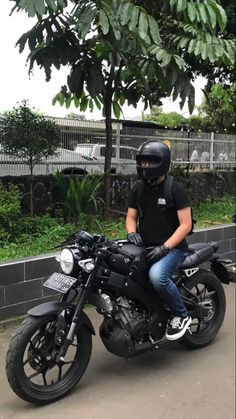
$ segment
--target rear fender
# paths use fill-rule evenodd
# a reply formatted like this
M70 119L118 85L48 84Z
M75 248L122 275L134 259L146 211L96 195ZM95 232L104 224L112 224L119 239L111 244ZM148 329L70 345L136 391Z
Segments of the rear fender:
M66 309L73 310L74 312L75 306L71 304L64 301L53 301L51 302L47 302L39 305L31 309L27 312L27 314L33 317L41 317L54 314L58 314L61 310ZM90 320L87 315L83 312L79 315L79 319L78 326L83 325L88 328L93 335L95 335L95 331L93 326Z
M216 260L211 263L211 269L220 281L225 284L229 284L231 279L230 275L227 269L224 265L225 264L221 263L218 259L216 262Z

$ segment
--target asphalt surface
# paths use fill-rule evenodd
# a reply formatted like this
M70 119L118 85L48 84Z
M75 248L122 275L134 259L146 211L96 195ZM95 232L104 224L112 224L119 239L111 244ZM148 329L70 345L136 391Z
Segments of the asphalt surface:
M88 368L82 380L70 395L59 401L43 407L33 406L19 399L12 391L8 384L5 374L5 356L10 338L14 333L14 328L10 328L4 332L0 332L0 419L52 419L62 417L68 419L76 418L81 419L184 419L235 419L235 283L225 287L227 302L227 312L223 326L214 343L200 350L187 350L175 342L171 347L127 361L108 353L97 334L93 341L93 354ZM97 332L101 319L93 309L89 309L88 314Z

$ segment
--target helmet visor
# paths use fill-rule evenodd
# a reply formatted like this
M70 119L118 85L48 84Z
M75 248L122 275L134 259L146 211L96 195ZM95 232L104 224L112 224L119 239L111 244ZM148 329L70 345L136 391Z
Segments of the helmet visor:
M150 168L154 167L158 167L161 163L162 161L161 157L158 156L154 158L152 157L138 156L137 161L137 165L142 168L150 167Z

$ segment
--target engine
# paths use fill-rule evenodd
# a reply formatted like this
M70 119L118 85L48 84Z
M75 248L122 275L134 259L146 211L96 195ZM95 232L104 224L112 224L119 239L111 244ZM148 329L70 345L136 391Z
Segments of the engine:
M102 300L102 311L105 317L112 318L117 322L118 322L121 328L127 330L132 337L136 340L142 339L144 335L147 330L147 315L145 311L141 311L137 309L136 305L130 300L125 297L120 297L114 301L111 301L111 298L106 294L101 294L100 296Z

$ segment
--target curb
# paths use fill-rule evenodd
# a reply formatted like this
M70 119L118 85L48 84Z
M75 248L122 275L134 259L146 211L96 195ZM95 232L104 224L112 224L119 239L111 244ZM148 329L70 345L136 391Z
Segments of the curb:
M22 316L17 317L4 320L0 321L0 332L2 332L12 327L18 326L19 324L23 322L23 321L26 317L26 315L22 315Z

